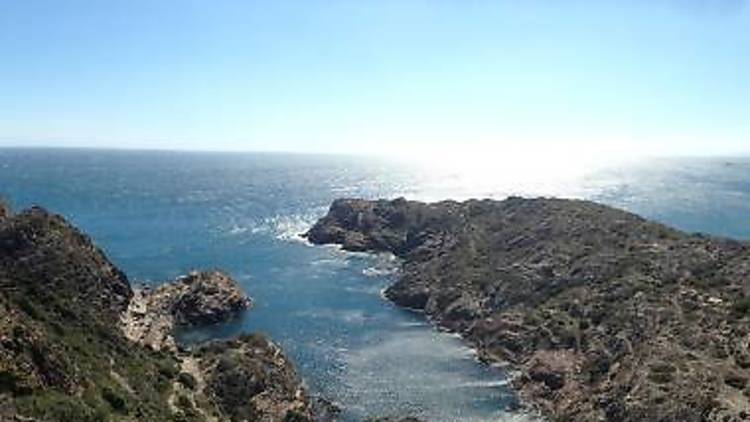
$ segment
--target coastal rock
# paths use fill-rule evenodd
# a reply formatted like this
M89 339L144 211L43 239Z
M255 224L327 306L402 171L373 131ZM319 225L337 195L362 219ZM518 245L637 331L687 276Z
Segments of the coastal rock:
M527 372L530 379L535 382L542 383L551 391L559 390L565 386L567 377L577 372L575 355L567 351L539 351L532 356L527 364Z
M690 235L627 212L587 201L542 198L528 199L513 197L503 200L446 201L429 204L401 199L372 201L345 198L334 202L329 212L305 235L313 244L336 243L346 250L390 252L403 259L401 276L384 294L397 304L423 310L435 323L461 334L477 348L483 360L512 362L521 374L513 381L522 398L554 420L601 421L705 421L741 420L749 415L750 339L750 244L702 235Z
M170 420L161 397L162 374L175 364L174 356L156 356L127 340L118 329L120 315L127 307L133 294L126 276L110 262L91 240L60 217L41 208L36 207L0 220L0 405L0 420L79 421L110 420L117 416L141 420Z
M153 290L147 289L137 291L127 311L123 313L122 324L123 330L128 338L156 350L167 349L176 350L176 344L172 335L176 327L185 326L215 324L228 321L250 307L252 303L239 286L229 275L220 271L206 271L204 272L193 272L170 283L166 283Z
M133 297L128 307L121 317L121 328L124 335L131 341L147 347L152 350L157 351L165 350L173 352L177 352L177 346L174 336L176 326L171 307L172 301L170 295L162 295L148 289L135 289Z
M354 251L387 251L397 253L405 250L407 245L406 230L416 223L408 219L414 216L411 203L403 200L387 201L370 201L355 199L342 199L334 201L328 213L304 235L313 243L320 244L340 244L345 250Z
M193 355L198 359L201 370L205 375L206 390L231 421L256 421L261 422L284 421L313 421L313 416L310 401L294 369L279 347L260 334L241 336L233 340L207 343L194 350Z
M0 265L7 276L1 283L24 292L26 296L50 303L59 303L66 306L83 308L115 326L120 314L126 309L133 294L126 275L113 265L102 252L92 243L91 239L67 223L61 216L53 214L39 207L35 207L0 221Z
M251 301L244 293L235 280L222 271L211 271L207 272L193 272L171 284L164 287L173 291L172 295L174 301L171 307L177 325L203 325L224 322L234 317L251 306Z
M229 318L249 306L249 301L229 277L221 272L196 273L153 291L132 290L127 279L88 238L60 217L40 208L0 218L0 420L59 422L104 420L205 422L254 420L267 421L311 420L313 413L302 384L291 363L276 345L261 336L243 336L238 339L198 346L195 350L177 351L170 333L176 324L214 323Z
M315 422L334 422L340 420L340 417L342 410L337 404L326 398L317 396L311 398L312 411Z
M5 201L0 200L0 220L2 220L10 216L11 212L10 208L7 203L3 202Z

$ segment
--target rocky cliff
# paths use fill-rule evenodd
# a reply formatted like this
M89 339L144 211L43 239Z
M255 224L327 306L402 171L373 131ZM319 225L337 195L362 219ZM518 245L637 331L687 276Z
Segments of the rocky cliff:
M231 340L207 344L188 351L178 352L175 347L161 347L171 341L171 332L176 324L218 323L249 306L249 301L229 276L219 272L196 273L153 291L134 291L124 273L115 267L90 239L57 215L36 207L13 216L3 204L0 208L0 421L249 421L312 420L310 402L292 365L279 348L263 336L250 335Z
M155 289L136 289L127 311L121 315L123 331L128 338L154 350L168 349L175 352L177 348L173 335L176 327L215 324L228 321L251 306L251 301L231 277L220 271L207 271L203 272L193 272L172 282L163 284Z
M502 201L476 200L427 204L399 199L391 201L336 200L327 214L306 234L310 241L318 244L335 243L350 251L389 251L403 259L401 278L385 292L387 297L401 306L422 310L438 324L460 333L477 347L485 360L511 362L520 372L514 383L523 398L555 420L596 421L723 421L746 420L750 417L750 327L750 246L746 243L683 233L626 212L587 201L510 198Z

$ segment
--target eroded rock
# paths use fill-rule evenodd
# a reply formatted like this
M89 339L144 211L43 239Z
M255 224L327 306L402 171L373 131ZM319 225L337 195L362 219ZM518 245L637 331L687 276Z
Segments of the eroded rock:
M124 331L129 338L157 350L164 348L175 350L176 346L173 336L174 329L179 326L204 325L225 322L233 318L251 306L251 300L230 276L220 271L208 271L204 272L193 272L172 282L164 284L153 290L145 289L137 291L127 311L123 314L122 325Z
M204 325L224 322L235 317L240 313L251 307L251 300L231 277L220 271L211 271L207 272L194 272L164 287L173 291L173 303L171 307L177 325Z
M275 345L260 336L244 336L236 340L211 344L194 351L177 351L171 334L176 324L201 324L224 321L249 306L249 300L228 276L220 272L196 273L155 290L132 290L127 279L87 237L59 216L40 208L34 208L15 215L6 214L0 221L0 420L57 422L110 420L207 422L256 420L269 421L310 420L312 413L302 385L291 363ZM258 418L246 419L249 410Z
M216 401L223 412L233 421L255 421L262 422L285 421L313 421L313 416L310 401L294 369L279 347L262 335L242 335L234 340L214 342L202 345L193 352L203 373L208 394Z
M741 420L749 414L750 333L750 247L748 243L684 233L624 211L586 201L554 199L526 199L513 197L502 201L485 200L449 201L428 204L400 199L392 201L336 200L328 213L306 235L312 243L339 243L345 250L390 252L403 259L401 277L384 294L398 305L420 309L442 326L460 333L477 347L484 360L511 362L521 371L514 384L524 398L554 420L612 421L710 421Z

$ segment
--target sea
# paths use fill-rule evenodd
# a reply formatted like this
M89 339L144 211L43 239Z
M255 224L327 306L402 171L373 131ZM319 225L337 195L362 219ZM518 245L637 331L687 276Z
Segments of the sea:
M745 239L750 239L750 157L652 158L568 172L546 171L531 165L527 174L517 165L511 173L488 165L481 172L409 160L348 156L265 153L232 153L0 148L0 193L18 210L37 204L63 215L87 233L129 277L132 284L154 286L197 269L221 269L230 273L254 300L254 308L230 323L179 332L179 340L185 344L229 337L245 332L264 332L282 345L313 394L330 399L343 409L343 420L358 420L371 416L415 416L431 421L535 421L536 416L523 411L509 384L512 368L485 365L477 360L475 352L456 335L436 329L422 314L400 309L382 298L382 290L398 276L398 262L391 256L344 252L333 246L311 246L301 236L338 197L389 198L401 197L429 201L478 197L501 199L510 195L571 197L589 199L623 208L684 230Z

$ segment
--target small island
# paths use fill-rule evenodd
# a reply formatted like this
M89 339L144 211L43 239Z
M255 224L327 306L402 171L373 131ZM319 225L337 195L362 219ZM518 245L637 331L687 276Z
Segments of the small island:
M482 359L491 363L509 363L518 373L513 384L525 402L555 421L732 421L750 418L750 319L750 243L678 231L627 212L588 201L543 198L531 199L512 197L505 200L446 201L429 204L402 199L386 200L337 199L328 212L305 236L314 244L336 244L348 251L391 252L403 260L400 279L385 291L386 297L402 307L423 311L438 325L458 333L478 349Z

